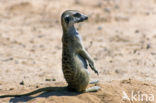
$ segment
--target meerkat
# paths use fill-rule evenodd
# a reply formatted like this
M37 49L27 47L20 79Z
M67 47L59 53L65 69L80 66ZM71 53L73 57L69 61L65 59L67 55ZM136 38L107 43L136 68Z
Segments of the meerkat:
M86 89L89 83L89 78L88 65L88 63L90 67L97 75L98 73L98 72L95 67L93 59L91 57L85 49L82 43L82 39L74 25L76 23L82 22L88 19L89 18L85 15L75 10L68 10L64 12L61 17L61 21L63 32L62 41L63 45L62 58L62 66L64 77L68 84L68 88L80 92L90 92L99 90L101 88L98 86L96 86ZM93 81L92 83L94 83Z
M64 11L61 17L61 23L63 31L62 42L63 46L62 57L62 66L64 77L68 84L68 88L72 90L74 90L78 92L92 92L97 91L101 88L98 86L94 86L90 88L86 89L89 83L91 84L95 84L99 81L95 81L89 82L89 76L87 60L89 64L89 65L93 71L97 74L98 74L98 72L95 67L93 59L91 57L85 49L82 43L82 39L74 25L76 23L82 22L88 19L88 17L83 14L78 12L79 11L71 10L66 10L68 11ZM65 89L64 88L60 89L53 87L46 87L27 93L23 94L7 95L1 95L0 98L11 97L15 97L28 96L45 91L60 91L60 92Z

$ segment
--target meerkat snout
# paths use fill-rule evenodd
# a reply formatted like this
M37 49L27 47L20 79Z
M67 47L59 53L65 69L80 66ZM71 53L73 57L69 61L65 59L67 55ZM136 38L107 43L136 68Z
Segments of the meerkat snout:
M84 15L85 14L75 13L74 16L76 17L75 20L76 23L83 22L84 20L88 20L88 16Z

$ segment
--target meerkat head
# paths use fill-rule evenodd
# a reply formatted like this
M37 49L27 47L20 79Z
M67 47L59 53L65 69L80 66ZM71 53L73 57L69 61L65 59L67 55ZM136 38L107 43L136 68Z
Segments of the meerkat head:
M64 11L61 17L61 23L64 30L66 30L72 26L76 23L83 22L83 21L88 19L88 16L87 16L83 14L78 12L79 11L73 10L66 10L68 11Z

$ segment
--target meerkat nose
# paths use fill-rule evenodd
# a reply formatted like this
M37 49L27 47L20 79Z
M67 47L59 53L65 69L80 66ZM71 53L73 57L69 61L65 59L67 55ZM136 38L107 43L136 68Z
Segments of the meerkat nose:
M84 20L88 20L88 16L84 16Z

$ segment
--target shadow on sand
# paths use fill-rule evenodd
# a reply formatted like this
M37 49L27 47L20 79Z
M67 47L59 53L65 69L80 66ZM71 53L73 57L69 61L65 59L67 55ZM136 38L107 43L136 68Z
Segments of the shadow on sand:
M40 94L36 96L30 96L32 95L28 96L24 96L16 97L11 98L9 102L12 103L16 103L21 102L19 103L23 102L27 102L31 100L37 98L41 98L39 97L43 98L47 98L51 96L73 96L81 94L76 92L70 91L66 88L68 87L44 87L46 88L41 88L33 91L31 92L30 93L34 92L33 93L33 95L36 94L40 93ZM43 90L46 89L49 88L52 90Z

